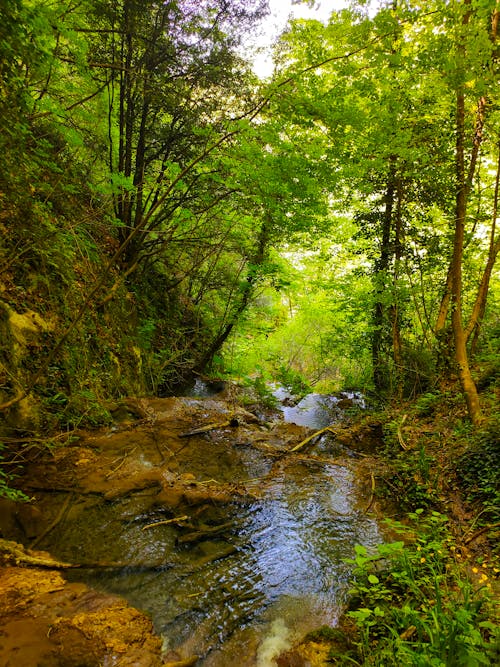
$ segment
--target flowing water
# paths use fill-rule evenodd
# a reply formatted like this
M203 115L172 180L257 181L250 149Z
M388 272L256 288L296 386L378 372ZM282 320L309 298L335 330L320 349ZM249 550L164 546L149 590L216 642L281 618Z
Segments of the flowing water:
M286 421L316 429L320 429L327 426L333 422L342 419L344 406L366 408L364 397L361 393L353 391L346 391L338 395L309 394L297 403L293 400L294 396L281 386L274 386L273 395L281 402L283 414Z
M122 595L134 605L150 614L157 631L163 638L166 651L175 649L184 657L196 654L201 656L199 664L205 667L272 667L273 657L305 633L324 624L336 624L344 600L350 571L343 559L352 557L356 543L372 546L381 541L375 520L359 509L367 500L358 497L354 461L344 452L347 465L322 464L312 467L301 461L273 468L273 475L268 474L274 462L263 454L252 449L219 447L215 442L201 454L186 448L187 468L198 478L224 480L252 480L247 485L259 492L259 497L249 503L235 503L212 509L214 522L228 524L222 533L186 544L179 540L179 530L170 524L144 529L145 525L166 518L160 508L151 512L151 494L148 489L106 504L93 497L81 498L47 546L58 556L76 562L87 561L90 553L93 559L134 563L165 563L161 566L86 571L85 582ZM284 409L286 419L320 428L337 416L338 401L323 397L309 397L302 405ZM331 458L336 445L327 435L316 449L318 456L326 453ZM73 578L83 578L80 570ZM154 465L145 459L143 466Z

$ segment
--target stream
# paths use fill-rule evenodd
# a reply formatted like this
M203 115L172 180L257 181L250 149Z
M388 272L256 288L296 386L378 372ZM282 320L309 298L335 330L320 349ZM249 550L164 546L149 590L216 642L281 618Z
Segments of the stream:
M156 630L162 637L165 652L174 651L183 658L199 654L202 667L275 667L274 657L308 632L324 624L336 624L344 602L351 568L343 560L353 556L355 543L371 547L382 541L375 519L364 512L368 498L360 497L356 476L356 460L346 447L340 447L331 434L323 435L310 451L326 462L313 466L300 459L281 464L262 451L246 445L245 437L229 429L187 439L175 455L175 466L207 484L244 481L249 491L255 490L255 497L246 502L231 502L220 506L205 504L201 510L205 524L223 525L223 530L194 541L183 541L183 532L175 524L165 523L172 515L151 502L151 489L146 488L106 502L89 494L76 499L64 519L38 546L69 562L91 562L164 563L153 567L92 568L70 571L67 576L108 592L120 594L133 605L151 615ZM311 395L295 406L281 406L285 421L317 429L342 418L338 397ZM145 471L158 465L154 451L170 457L171 447L158 430L150 449L139 441L139 430L129 430L127 444ZM179 399L187 409L214 409L216 398L204 393ZM362 396L345 394L344 399L362 406ZM281 389L276 390L281 401L286 398ZM191 520L198 511L188 509Z

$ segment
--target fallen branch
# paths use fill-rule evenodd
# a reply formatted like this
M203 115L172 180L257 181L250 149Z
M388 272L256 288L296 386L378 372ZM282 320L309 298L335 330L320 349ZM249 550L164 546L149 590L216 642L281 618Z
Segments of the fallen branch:
M71 493L75 492L74 488L62 486L50 486L50 481L48 481L47 486L43 486L36 484L31 484L27 483L25 487L23 485L23 489L29 490L31 492L44 493L50 494L63 493ZM75 491L79 495L95 495L102 496L104 492L100 490L95 490L81 489L79 488Z
M2 539L0 539L0 555L9 563L13 561L15 565L36 567L52 569L65 569L79 567L71 564L54 560L48 555L37 555L37 553L33 553L22 545L16 542Z
M500 522L499 522L492 524L487 524L489 525L483 527L477 531L471 536L465 540L464 539L464 544L467 545L481 535L489 531L490 530L500 527Z
M290 452L294 452L298 451L314 439L323 433L328 432L335 433L335 430L330 426L328 426L319 430L314 433L306 438L298 444L288 451Z
M176 517L166 520L156 522L145 525L142 529L143 531L147 529L162 525L165 525L181 523L189 519L190 518L186 515L180 517Z
M162 561L154 563L141 563L119 562L99 562L81 563L69 566L74 568L85 569L116 570L122 570L127 569L128 571L143 572L165 570L175 566L171 563Z
M372 505L374 500L375 488L375 478L373 472L371 472L371 497L368 505L364 511L365 514L369 511Z
M203 434L210 431L227 427L234 427L238 426L238 420L234 418L220 423L209 424L203 427L198 428L189 432L183 433L178 436L180 438L191 437L199 434Z
M218 535L227 531L228 529L233 527L233 522L228 522L215 526L210 526L204 527L192 532L179 537L177 540L177 544L186 544L200 541L208 537L212 537Z

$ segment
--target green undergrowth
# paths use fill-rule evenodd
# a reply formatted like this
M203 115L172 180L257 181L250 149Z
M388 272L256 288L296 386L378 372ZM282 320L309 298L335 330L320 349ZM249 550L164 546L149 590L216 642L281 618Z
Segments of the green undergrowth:
M494 390L482 396L485 417L482 425L474 430L464 413L459 392L440 392L436 392L422 395L418 400L382 417L384 435L383 446L380 452L380 468L377 478L377 493L382 502L389 502L401 512L411 512L418 508L443 511L452 495L459 498L465 511L475 516L478 527L497 523L500 519L500 414L497 407L497 396Z
M330 654L331 662L340 665L378 665L391 666L410 665L443 667L456 666L472 667L499 664L500 650L498 627L493 618L492 580L498 572L491 562L485 560L481 568L474 567L467 574L462 562L462 554L448 528L448 518L436 511L426 515L422 509L408 515L408 525L397 521L386 521L387 527L395 539L379 546L370 553L364 546L356 545L354 558L349 561L354 569L349 609L346 614L344 627L353 622L354 627L338 636Z

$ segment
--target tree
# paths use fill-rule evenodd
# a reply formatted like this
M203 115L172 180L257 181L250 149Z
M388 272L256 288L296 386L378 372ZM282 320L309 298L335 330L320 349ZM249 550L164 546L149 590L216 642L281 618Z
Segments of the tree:
M327 137L324 144L331 172L330 199L333 209L348 205L358 221L360 232L375 243L372 278L374 301L372 325L372 354L375 386L400 392L402 371L408 376L409 347L420 331L421 343L434 350L451 311L454 355L472 421L478 421L467 363L467 337L471 335L497 251L494 228L487 248L483 242L483 219L489 207L491 220L497 205L486 166L496 147L494 97L497 9L479 1L468 3L435 2L423 9L417 3L391 4L369 19L361 10L333 14L328 27L315 22L296 22L281 47L281 60L293 85L283 92L280 111L297 122L313 125ZM486 254L487 260L478 296L474 300L472 275L464 283L464 275ZM470 230L466 232L467 199L477 206ZM434 294L441 279L442 306L437 312L429 295ZM461 324L462 310L469 310L473 316L468 325ZM441 229L445 219L453 221L450 230ZM489 120L489 132L485 127L486 114ZM447 271L446 255L452 260Z
M201 166L188 172L164 201L162 195L176 175L211 143L227 131L227 122L242 109L243 83L248 78L245 66L235 49L244 30L263 13L263 0L245 3L210 0L195 4L189 0L160 4L130 0L120 0L113 3L97 3L94 12L96 27L89 38L96 47L96 61L90 63L98 80L106 83L108 90L109 170L116 188L114 204L117 218L121 224L120 241L124 240L132 229L141 228L126 250L126 264L130 269L155 254L160 246L168 246L180 226L190 214L196 228L196 211L227 197L222 181L211 178L216 171L213 161L209 168Z

